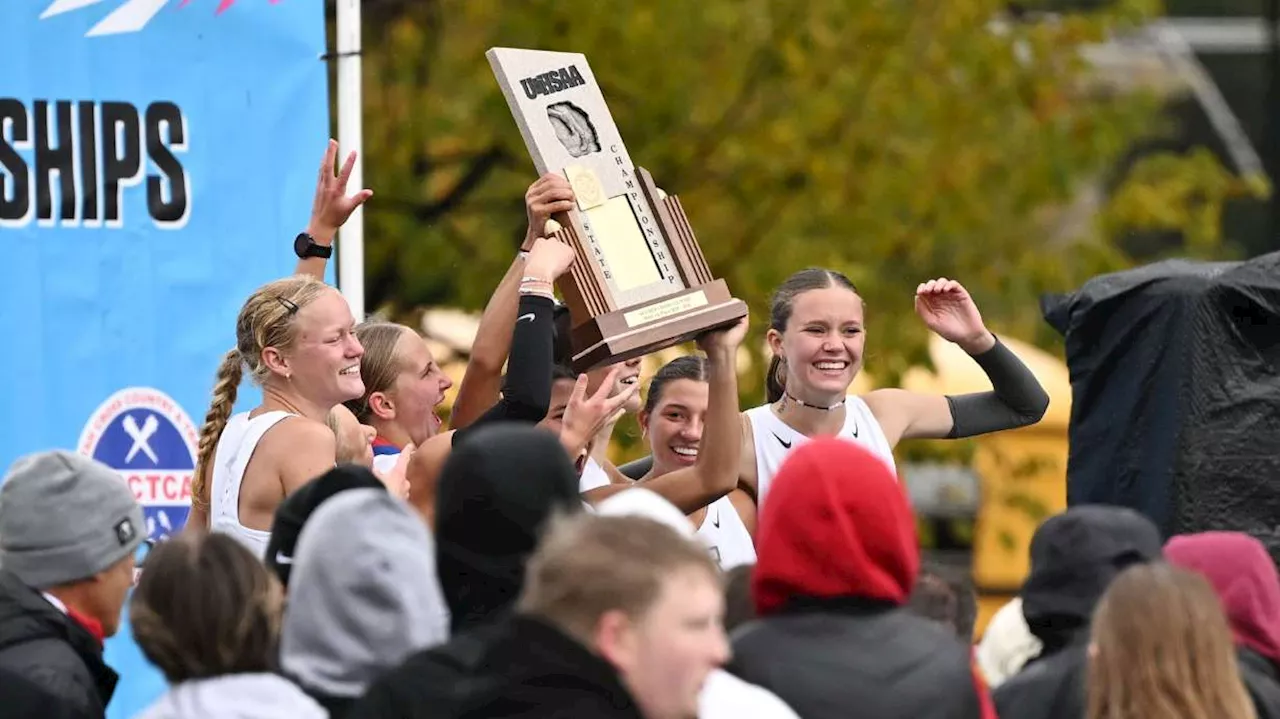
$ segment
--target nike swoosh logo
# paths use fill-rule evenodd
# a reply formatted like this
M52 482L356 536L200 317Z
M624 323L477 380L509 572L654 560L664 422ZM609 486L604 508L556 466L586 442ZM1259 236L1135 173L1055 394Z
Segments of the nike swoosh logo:
M720 527L720 515L717 507L713 521L713 525L716 529Z
M852 435L855 439L859 437L860 428L855 418L853 428Z
M536 318L535 314L531 313L526 314L522 315L517 319L517 322L527 320L533 322Z
M291 565L293 562L292 557L284 554L278 550L275 556L275 560L278 565Z
M792 442L785 441L775 433L772 433L775 438L784 448L789 449L792 447Z

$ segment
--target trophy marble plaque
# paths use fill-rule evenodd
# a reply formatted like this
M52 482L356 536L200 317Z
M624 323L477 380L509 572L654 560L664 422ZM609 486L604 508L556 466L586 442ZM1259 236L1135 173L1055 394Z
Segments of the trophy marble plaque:
M549 235L574 247L577 257L558 285L571 314L574 370L582 371L654 352L686 341L707 330L731 324L748 313L747 305L731 295L724 281L712 276L678 197L663 194L646 170L634 166L584 54L501 48L493 48L486 53L539 174L562 172L574 189L577 207L554 218L561 227Z

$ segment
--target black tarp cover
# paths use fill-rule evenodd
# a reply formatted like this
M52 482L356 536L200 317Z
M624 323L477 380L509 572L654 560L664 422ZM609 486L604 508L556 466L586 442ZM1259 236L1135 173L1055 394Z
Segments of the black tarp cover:
M1156 521L1166 535L1216 529L1245 531L1260 539L1280 559L1280 252L1243 262L1209 263L1173 260L1094 278L1073 294L1043 297L1041 304L1045 319L1064 336L1073 394L1068 469L1068 504L1105 503L1132 507Z

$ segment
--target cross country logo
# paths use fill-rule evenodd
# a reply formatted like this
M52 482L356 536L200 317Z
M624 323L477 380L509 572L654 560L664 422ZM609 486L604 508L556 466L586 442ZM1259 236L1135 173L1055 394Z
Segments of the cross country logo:
M128 484L143 507L147 537L157 541L185 526L189 512L192 480L198 439L197 429L183 409L165 393L152 388L128 388L115 393L96 410L82 431L77 450L115 469Z
M147 26L156 15L168 4L171 0L126 0L86 33L86 37L106 36L138 32ZM103 3L106 0L55 0L39 15L42 20ZM237 0L220 0L214 15L220 14L232 6ZM186 7L192 0L181 0L179 7ZM271 4L276 4L281 0L270 0Z

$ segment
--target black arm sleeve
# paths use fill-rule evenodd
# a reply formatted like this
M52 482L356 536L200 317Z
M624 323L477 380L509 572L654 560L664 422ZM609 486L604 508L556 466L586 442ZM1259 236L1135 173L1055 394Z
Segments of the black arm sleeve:
M470 425L454 432L451 443L455 446L478 427L497 422L520 422L537 423L545 417L549 408L552 382L553 318L554 303L550 298L534 295L521 295L508 363L508 369L500 400Z
M946 397L954 423L948 438L963 438L1036 424L1042 418L1049 404L1049 397L1030 370L997 338L994 346L989 350L973 357L992 382L993 391Z
M625 464L618 467L618 470L625 476L632 480L638 480L644 477L652 469L653 463L653 457L650 455Z

